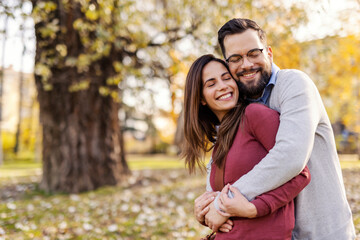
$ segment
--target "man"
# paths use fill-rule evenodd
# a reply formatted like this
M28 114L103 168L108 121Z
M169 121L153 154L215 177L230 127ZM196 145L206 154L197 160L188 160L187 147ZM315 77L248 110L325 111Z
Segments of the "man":
M232 76L238 81L239 87L247 96L249 101L263 103L276 110L280 113L280 124L274 147L263 160L248 173L233 184L249 201L267 191L277 188L301 172L306 164L309 168L312 178L311 182L298 196L295 201L296 207L295 212L296 220L292 239L297 239L336 240L355 239L355 233L351 212L346 198L342 175L331 125L317 89L309 77L301 71L291 69L281 70L273 63L273 53L271 47L267 46L265 33L254 21L247 19L232 19L221 28L218 33L218 40ZM205 223L216 231L227 219L217 213L215 207L218 203L218 198L206 209L202 206L207 198L213 197L213 195L205 193L195 201L195 211L198 221ZM223 224L222 229L231 229L230 224ZM197 206L197 202L201 202L200 206Z

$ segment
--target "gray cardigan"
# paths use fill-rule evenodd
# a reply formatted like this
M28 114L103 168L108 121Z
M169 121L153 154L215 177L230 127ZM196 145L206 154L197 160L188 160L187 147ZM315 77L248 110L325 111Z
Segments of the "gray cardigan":
M311 183L295 198L295 211L296 221L292 239L339 240L355 239L355 233L351 211L346 198L342 175L331 125L317 88L306 74L298 70L288 69L279 71L275 85L272 90L268 105L280 113L280 124L276 139L276 143L264 159L248 173L242 177L233 184L250 200L263 193L278 187L300 173L307 164L311 174ZM211 189L208 178L207 189Z

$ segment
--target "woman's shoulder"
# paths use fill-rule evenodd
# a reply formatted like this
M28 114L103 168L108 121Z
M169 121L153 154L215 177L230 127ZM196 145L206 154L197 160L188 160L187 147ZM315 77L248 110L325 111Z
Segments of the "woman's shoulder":
M257 120L266 119L270 117L274 117L278 118L279 117L279 113L276 111L270 108L265 105L258 103L252 103L248 105L245 110L245 117L249 120Z
M270 108L263 104L259 103L252 103L248 105L245 110L245 114L257 114L265 112L271 112L276 113L278 112Z

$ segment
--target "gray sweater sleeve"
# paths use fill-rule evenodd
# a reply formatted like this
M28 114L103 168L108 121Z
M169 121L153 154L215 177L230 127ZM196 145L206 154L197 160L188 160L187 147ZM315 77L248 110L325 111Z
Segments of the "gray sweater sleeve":
M283 70L279 73L275 87L273 89L270 101L270 107L280 112L280 124L276 139L275 145L263 159L249 172L236 181L233 186L237 187L248 200L252 200L257 196L280 186L300 173L307 163L312 151L317 126L319 122L322 103L320 96L314 84L311 80L305 73L295 70Z
M212 158L210 158L210 160L206 167L207 175L206 190L207 191L208 191L212 192L213 190L210 184L210 176L211 170Z

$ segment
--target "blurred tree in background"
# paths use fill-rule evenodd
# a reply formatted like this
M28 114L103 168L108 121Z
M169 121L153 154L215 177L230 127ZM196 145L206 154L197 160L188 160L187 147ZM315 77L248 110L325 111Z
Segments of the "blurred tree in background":
M360 133L360 70L359 66L360 60L360 52L356 49L360 49L360 43L359 36L351 35L342 37L338 36L329 37L303 43L302 48L306 50L300 55L303 60L300 66L311 74L319 90L327 109L330 118L334 124L334 129L337 139L337 146L339 151L345 153L352 153L356 148L360 157L360 143L359 139Z

